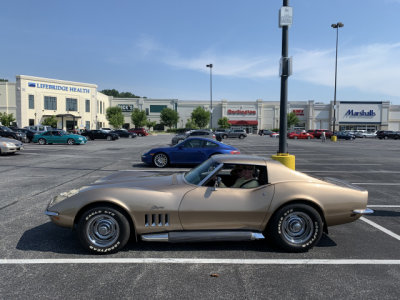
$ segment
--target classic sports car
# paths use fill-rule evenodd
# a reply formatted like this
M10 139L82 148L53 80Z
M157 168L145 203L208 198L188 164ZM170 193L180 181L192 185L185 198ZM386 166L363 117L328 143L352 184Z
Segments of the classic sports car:
M74 134L69 134L63 130L50 130L52 131L48 131L41 133L35 134L33 137L32 142L37 143L41 145L50 144L56 144L65 143L70 145L79 144L86 144L87 140L86 137L80 135Z
M45 213L58 225L76 229L83 247L90 252L99 254L116 252L124 247L132 235L135 240L176 242L231 241L242 241L266 238L271 240L282 249L292 252L306 252L317 243L328 226L342 224L354 221L364 214L374 212L367 208L368 192L354 185L330 178L320 180L290 169L278 162L263 158L244 155L215 155L185 174L175 174L167 176L157 176L139 177L131 172L120 172L100 180L94 184L56 196L49 204ZM232 171L239 167L251 171L257 186L252 188L230 187L235 179Z
M142 161L147 164L162 168L167 166L169 164L198 164L204 161L213 155L220 154L240 154L239 149L229 145L224 144L208 138L199 138L188 138L177 145L171 147L157 148L152 149L142 155Z

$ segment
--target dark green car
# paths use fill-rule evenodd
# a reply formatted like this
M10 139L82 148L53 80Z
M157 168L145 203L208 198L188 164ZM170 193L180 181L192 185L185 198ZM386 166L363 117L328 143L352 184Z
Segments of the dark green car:
M62 130L55 130L51 131L47 131L39 134L35 134L32 140L32 142L38 143L42 145L49 144L69 144L71 145L76 144L86 144L87 140L87 138L83 136L75 134L69 134L66 132Z

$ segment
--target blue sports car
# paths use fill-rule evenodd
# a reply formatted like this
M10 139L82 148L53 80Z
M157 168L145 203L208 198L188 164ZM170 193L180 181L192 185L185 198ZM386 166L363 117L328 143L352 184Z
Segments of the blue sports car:
M42 145L47 144L53 144L66 143L71 145L76 144L86 144L87 140L87 138L83 136L75 134L69 134L62 130L55 130L51 131L47 131L39 134L35 134L33 137L32 142L38 143Z
M218 154L240 154L240 151L235 147L218 142L214 140L205 138L188 138L174 146L162 148L154 148L142 155L142 161L147 164L162 168L167 166L169 164L198 164L206 160L213 155Z

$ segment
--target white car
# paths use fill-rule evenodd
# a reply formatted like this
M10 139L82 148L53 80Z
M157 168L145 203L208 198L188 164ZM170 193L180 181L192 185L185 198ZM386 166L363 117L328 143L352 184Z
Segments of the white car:
M23 143L17 140L13 139L6 138L0 137L0 155L3 154L10 153L14 153L18 151L23 150Z

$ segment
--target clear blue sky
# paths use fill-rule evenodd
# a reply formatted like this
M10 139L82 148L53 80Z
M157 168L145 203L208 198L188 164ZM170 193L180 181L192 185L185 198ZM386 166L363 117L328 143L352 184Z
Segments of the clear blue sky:
M56 0L19 1L3 1L0 8L0 77L15 83L15 75L27 75L98 84L99 90L113 88L152 98L176 98L182 100L208 100L210 96L209 89L209 70L205 64L213 63L213 99L254 101L258 99L279 101L280 93L279 60L281 56L282 31L278 26L278 11L282 5L283 0L127 0L123 1L81 0L60 1ZM326 103L333 99L336 31L330 27L332 23L342 22L345 26L339 30L339 50L337 100L372 101L387 100L400 105L400 0L289 0L294 12L294 21L289 30L289 56L293 56L293 74L289 79L289 101L313 100Z

